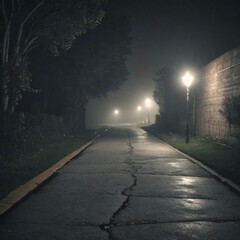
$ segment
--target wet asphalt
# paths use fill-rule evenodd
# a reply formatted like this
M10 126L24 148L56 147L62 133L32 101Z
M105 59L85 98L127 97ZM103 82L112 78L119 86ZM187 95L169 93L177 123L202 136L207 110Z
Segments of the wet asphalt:
M55 174L49 181L19 204L0 220L0 240L6 240L102 240L216 240L240 240L240 196L209 173L167 145L137 127L116 127L111 129L99 138L79 156L73 160Z

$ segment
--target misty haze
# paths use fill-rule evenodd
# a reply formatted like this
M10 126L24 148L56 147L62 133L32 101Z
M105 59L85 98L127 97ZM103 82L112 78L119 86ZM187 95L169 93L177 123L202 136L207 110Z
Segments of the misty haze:
M240 3L236 0L181 0L156 1L158 0L0 0L0 177L0 236L1 240L140 240L214 240L240 240L240 36Z

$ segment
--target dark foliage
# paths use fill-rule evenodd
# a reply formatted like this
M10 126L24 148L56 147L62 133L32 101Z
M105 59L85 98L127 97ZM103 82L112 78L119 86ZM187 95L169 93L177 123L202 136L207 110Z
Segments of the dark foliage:
M39 94L27 94L21 103L20 109L25 112L55 114L53 115L63 116L68 122L69 127L76 130L84 127L85 115L85 106L90 98L99 97L105 97L109 91L116 91L122 83L127 80L128 72L126 65L127 56L130 54L130 27L126 18L122 15L112 14L111 12L106 15L102 24L98 27L81 38L77 39L70 50L63 53L60 57L55 58L44 49L37 50L32 58L33 82L34 88L39 89Z
M24 93L31 90L31 74L29 74L28 65L29 55L32 50L40 46L44 45L56 56L61 49L70 49L74 40L83 34L89 29L96 27L101 21L104 14L100 7L102 0L48 0L14 0L10 1L4 0L0 0L0 79L0 104L1 114L13 114Z
M126 18L120 14L111 13L110 9L102 24L79 38L69 35L62 36L63 40L55 36L60 41L56 43L57 49L66 49L61 51L59 57L55 57L49 49L49 45L43 44L29 53L27 58L21 61L21 64L26 62L23 73L30 77L23 79L30 81L22 85L35 91L20 89L18 83L19 95L18 103L11 114L1 114L1 126L5 126L1 129L0 137L1 143L0 158L5 160L14 158L16 154L44 139L50 140L59 134L70 133L77 133L85 127L85 106L90 98L106 96L108 92L117 90L122 83L127 80L128 74L126 63L127 57L130 53L130 27ZM89 23L84 27L83 32L88 28L92 28L98 24L97 19L100 20L100 16L95 18L92 14L93 22ZM100 2L102 1L72 1L75 2L85 2L87 7L91 3L94 7L94 2ZM70 37L68 44L64 40L66 36ZM92 7L93 12L98 9ZM14 89L15 87L14 80L12 82ZM46 35L51 37L51 32ZM8 88L8 94L12 91ZM12 79L17 79L14 75Z
M156 77L154 79L156 86L153 94L155 102L159 105L159 114L156 119L156 124L163 130L177 131L181 130L181 125L185 115L185 109L184 88L180 89L178 84L179 80L176 76L176 74L174 70L170 68L162 68L156 73Z
M236 95L238 96L231 96L225 97L224 101L222 103L222 109L218 111L221 113L221 114L226 120L229 124L237 125L240 126L240 95Z
M32 150L40 143L49 143L65 133L65 128L64 123L62 118L52 115L41 114L39 115L32 115L30 114L26 115L22 113L16 113L11 116L5 116L0 119L1 126L5 127L0 129L0 162L11 161L21 152Z
M52 59L62 51L69 50L76 39L84 34L90 29L94 28L101 23L104 13L101 8L102 0L10 0L0 0L0 88L0 122L1 126L0 133L0 157L1 161L6 161L15 157L15 155L44 138L47 140L52 138L57 134L62 134L66 129L60 113L52 115L55 110L49 111L40 111L39 102L32 102L31 96L37 96L40 90L49 92L55 83L51 83L51 79L48 75L48 71L41 73L42 79L47 78L48 82L44 82L44 87L40 86L35 82L36 78L31 78L35 72L33 68L29 66L33 51L40 49L47 49L47 56L51 55ZM36 111L28 111L30 106ZM47 106L55 96L48 102L44 102Z

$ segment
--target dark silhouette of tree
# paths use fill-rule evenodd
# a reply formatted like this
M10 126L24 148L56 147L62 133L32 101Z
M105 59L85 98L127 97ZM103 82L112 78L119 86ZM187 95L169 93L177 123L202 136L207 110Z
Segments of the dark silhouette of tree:
M22 97L23 92L31 91L31 74L28 69L29 53L34 49L40 45L44 45L56 55L58 55L61 49L70 49L74 40L83 34L89 29L93 28L100 23L104 14L100 7L102 0L0 0L0 35L1 73L0 77L1 101L1 112L12 114L15 110L16 106Z
M41 90L39 94L31 95L33 100L29 101L29 96L22 102L21 106L28 105L28 109L24 111L42 112L51 114L64 116L68 121L70 128L76 129L84 128L85 124L85 106L90 98L99 97L105 97L109 91L116 91L123 82L127 80L128 76L128 71L126 65L127 56L130 54L130 45L131 41L130 34L130 26L127 19L123 16L109 11L104 18L103 23L95 29L87 34L76 40L70 50L63 53L59 58L55 58L43 50L36 51L33 58L33 78L35 83L34 87Z
M155 102L159 105L159 115L157 118L157 124L162 127L162 129L173 131L179 130L182 123L182 120L185 113L185 101L184 88L180 89L178 82L180 81L175 72L174 69L168 68L162 68L156 73L156 77L154 79L156 86L153 94Z

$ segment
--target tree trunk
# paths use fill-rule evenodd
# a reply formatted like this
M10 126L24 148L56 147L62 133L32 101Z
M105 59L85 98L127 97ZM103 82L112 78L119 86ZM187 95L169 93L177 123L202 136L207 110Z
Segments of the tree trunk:
M3 86L2 93L3 91L2 98L2 102L1 106L2 105L1 109L4 114L7 110L8 109L8 105L9 99L8 94L7 87Z
M8 85L9 77L7 73L6 72L5 67L2 67L3 71L2 76L1 86L2 90L1 107L1 112L3 113L7 112L8 107L9 103Z

